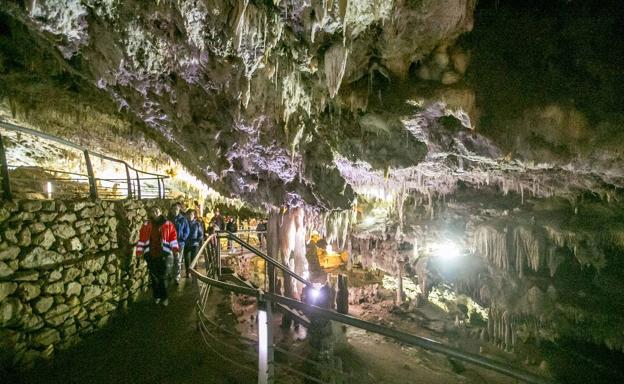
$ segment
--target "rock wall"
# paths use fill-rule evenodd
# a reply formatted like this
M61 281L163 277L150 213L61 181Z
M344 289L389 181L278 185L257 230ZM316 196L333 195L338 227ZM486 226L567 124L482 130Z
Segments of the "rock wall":
M106 325L115 313L137 298L147 288L148 276L145 264L140 258L132 257L140 226L146 218L148 208L153 205L170 206L170 201L65 201L17 200L0 202L0 364L13 365L30 365L40 358L49 358L58 350L67 348L77 343L81 337Z

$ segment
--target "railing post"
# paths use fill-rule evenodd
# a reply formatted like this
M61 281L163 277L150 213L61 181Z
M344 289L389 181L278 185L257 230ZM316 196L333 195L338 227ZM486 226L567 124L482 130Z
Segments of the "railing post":
M258 311L257 315L258 321L258 384L273 384L274 380L274 359L273 336L272 326L273 322L272 309L271 301L262 301L258 300Z
M217 272L216 270L216 275L217 277L221 277L221 241L220 243L221 238L217 233L217 244L215 250L216 264Z
M216 253L214 239L212 239L210 244L208 248L209 248L209 263L207 263L207 272L209 277L214 278L215 278L216 272L215 264L216 262Z
M95 177L90 157L88 150L84 149L84 154L87 170L89 180L89 184L90 194L91 199L97 199L97 189Z
M160 177L160 181L162 182L162 198L165 199L166 197L166 191L167 191L165 183L165 179L164 177Z
M138 199L141 199L141 194L140 179L138 170L135 169L136 178L137 182L137 191Z
M2 184L3 194L3 198L7 200L12 200L12 194L10 184L9 175L8 164L4 147L2 134L0 137L0 152L1 170Z
M162 189L160 181L160 177L157 177L158 191L158 196L159 198L163 198Z
M270 263L265 261L266 266L267 274L266 278L268 279L268 291L271 293L275 293L276 273L274 265Z
M127 180L127 197L128 199L132 199L132 184L131 182L130 171L128 166L129 165L124 163L126 172Z

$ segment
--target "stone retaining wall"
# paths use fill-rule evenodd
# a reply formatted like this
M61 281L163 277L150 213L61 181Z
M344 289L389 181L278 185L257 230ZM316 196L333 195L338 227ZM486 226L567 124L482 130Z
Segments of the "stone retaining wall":
M147 215L147 209L154 204L167 208L172 203L166 200L150 201L64 201L19 200L13 201L0 201L0 364L15 365L29 365L38 359L51 357L55 351L73 346L83 336L107 324L110 318L118 309L127 307L128 302L136 300L141 292L147 288L148 274L143 260L132 256L140 227Z

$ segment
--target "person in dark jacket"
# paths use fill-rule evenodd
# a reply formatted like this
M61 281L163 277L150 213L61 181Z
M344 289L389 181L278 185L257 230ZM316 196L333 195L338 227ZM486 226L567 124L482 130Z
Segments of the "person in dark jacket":
M149 220L144 223L140 230L139 236L139 240L136 247L136 255L144 258L148 267L153 294L156 304L162 302L163 306L168 306L167 289L167 260L171 257L172 260L179 252L178 244L174 224L169 221L161 214L161 210L157 207L152 207L149 211Z
M189 235L186 242L184 258L185 269L187 278L191 277L189 267L191 262L196 255L204 240L204 233L203 222L196 219L196 211L192 209L188 209L187 213L189 224Z
M181 271L185 245L189 235L189 223L186 217L182 212L182 207L180 203L174 203L171 208L171 216L170 220L174 223L177 235L179 250L178 256L174 259L173 274L176 284L179 283Z
M237 226L235 218L230 216L228 219L226 226L226 231L231 233L236 234L237 230ZM233 250L233 246L232 242L229 238L228 240L228 249L229 249L231 253Z
M263 219L259 219L256 227L258 242L259 240L259 247L263 247L264 243L263 239L266 239L266 235L265 233L267 229L267 224L265 220Z
M214 224L218 227L217 231L221 231L225 230L225 222L223 216L221 216L220 210L217 208L215 211L214 215L211 220L210 224Z

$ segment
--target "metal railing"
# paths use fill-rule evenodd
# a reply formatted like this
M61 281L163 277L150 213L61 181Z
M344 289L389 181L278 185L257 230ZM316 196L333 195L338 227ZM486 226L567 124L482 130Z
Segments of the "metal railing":
M214 284L208 284L200 278L196 280L198 284L199 296L197 303L198 328L208 349L236 367L257 377L260 383L287 382L296 383L298 379L306 383L328 384L328 381L322 380L306 371L306 367L313 367L319 370L328 370L343 379L350 378L349 374L325 365L289 350L273 343L272 328L273 301L258 300L259 309L257 313L258 325L258 331L248 336L243 335L212 319L208 313L212 307L207 299L212 287L239 294L258 298L257 294L259 290L250 283L239 279L239 284L233 284L218 280L219 268L211 268L210 264L217 265L217 259L221 246L215 246L219 239L227 236L213 234L206 241L191 264L191 270L195 278L203 276L197 266L200 261L206 261L207 274L215 277ZM280 271L287 268L275 260L273 263ZM237 257L232 255L219 256L224 259ZM243 242L246 247L254 248ZM221 276L225 279L225 271ZM224 271L228 267L222 267Z
M131 198L140 199L165 198L167 194L166 180L168 176L138 170L122 160L98 153L64 139L31 129L0 121L0 131L5 130L4 135L0 132L0 170L2 197L11 200L15 193L24 194L40 194L47 198L56 197L67 198L87 196L93 199L99 198L108 199ZM25 147L20 147L23 135L30 136L35 144L39 146L52 157L74 158L78 162L77 171L65 169L52 169L41 167L37 159L32 159L36 164L28 164L30 150ZM94 171L94 160L98 160L112 170L112 175L100 175ZM14 146L19 151L11 151Z
M321 379L308 375L302 368L275 361L275 352L288 352L274 344L272 330L272 310L279 305L303 312L318 319L330 320L381 335L392 339L400 343L438 353L461 362L469 363L528 383L539 384L552 383L546 379L494 360L462 351L433 340L370 322L332 310L304 303L300 301L258 288L250 284L236 284L223 281L220 247L218 241L221 236L236 242L277 269L283 273L305 284L310 284L273 258L243 241L235 235L226 232L211 235L204 243L190 265L191 271L199 287L199 297L197 303L197 311L201 330L205 339L214 342L208 347L228 361L232 361L234 354L216 350L216 345L224 345L226 350L233 348L229 344L244 340L246 361L233 361L236 365L244 365L245 369L256 373L260 384L273 383L280 370L310 382L325 383ZM206 310L207 297L212 287L218 289L255 298L258 322L258 334L256 340L245 338L235 332L225 330L209 320ZM290 353L288 355L305 364L317 364L319 363L301 356ZM198 271L198 262L202 259L206 262L206 274Z

